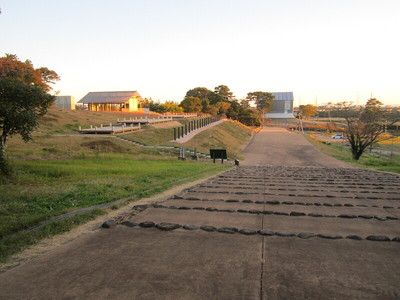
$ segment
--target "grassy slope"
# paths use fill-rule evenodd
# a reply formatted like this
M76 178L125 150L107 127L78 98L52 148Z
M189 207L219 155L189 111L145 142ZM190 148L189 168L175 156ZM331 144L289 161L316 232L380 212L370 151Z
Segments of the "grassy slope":
M135 195L140 198L162 191L179 183L197 179L207 174L221 170L218 166L210 164L198 164L186 162L165 160L161 161L137 161L121 155L102 155L97 157L82 159L54 160L40 161L16 161L16 168L18 179L15 184L5 184L0 186L0 212L2 216L0 220L0 237L27 227L50 217L75 209L113 201L122 198Z
M168 160L139 161L127 155L111 154L105 154L81 159L35 160L27 160L13 161L17 173L15 181L0 185L0 237L0 253L14 253L10 248L14 249L13 243L21 244L14 236L16 234L26 241L27 237L23 230L51 217L76 209L95 205L133 196L139 199L164 191L176 185L195 180L221 171L230 167L219 165ZM66 229L60 228L62 232Z
M331 144L323 143L313 138L308 135L305 135L308 140L317 148L323 152L331 156L357 167L364 168L369 168L382 171L386 171L391 172L400 173L400 163L396 161L385 159L378 158L371 156L366 153L357 161L353 160L351 154L350 150L337 145Z
M53 107L51 107L48 112L40 121L39 131L47 133L71 133L77 131L79 125L85 128L91 127L89 125L97 126L101 124L109 124L111 123L116 124L117 120L127 118L127 119L143 115L133 113L121 112L99 112L87 111L65 110Z
M196 148L200 152L208 153L209 149L216 148L223 148L227 149L229 159L243 158L241 152L244 146L247 144L251 137L251 130L231 122L223 122L223 123L208 130L200 133L193 138L189 141L183 144L184 146L192 149Z
M4 261L10 255L46 236L57 234L105 212L98 211L49 225L34 233L27 233L25 229L53 216L75 209L112 201L129 196L144 197L168 189L174 185L194 180L223 170L230 167L219 164L186 162L178 161L176 150L139 147L112 137L100 136L96 137L82 136L57 136L48 133L72 133L77 124L97 124L115 122L116 118L123 118L125 114L73 111L51 109L45 119L41 121L40 131L48 134L35 133L33 142L25 143L18 137L13 137L9 142L7 152L15 169L15 176L11 181L0 178L0 249L0 261ZM226 148L230 159L238 157L238 152L247 142L251 135L251 130L226 122L200 134L186 144L172 143L177 146L196 147L200 151L208 152L208 148ZM177 126L177 121L168 125L152 126L139 132L149 144L169 144L169 137L166 133L172 130L169 126ZM135 139L136 132L130 136Z
M140 132L131 133L123 136L131 140L137 141L146 145L163 145L183 147L193 150L195 149L199 152L205 153L209 153L209 149L216 148L223 148L228 150L228 158L231 159L241 158L240 152L245 144L246 145L250 138L252 133L251 129L229 122L223 122L223 123L211 128L196 135L188 142L181 144L174 142L170 142L173 137L173 133L172 128L152 128L150 125L147 129Z

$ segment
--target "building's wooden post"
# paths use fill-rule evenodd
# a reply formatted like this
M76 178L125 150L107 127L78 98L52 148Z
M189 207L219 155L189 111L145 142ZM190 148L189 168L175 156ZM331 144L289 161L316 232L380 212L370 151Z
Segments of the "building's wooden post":
M174 126L173 130L174 134L174 142L176 139L176 129Z

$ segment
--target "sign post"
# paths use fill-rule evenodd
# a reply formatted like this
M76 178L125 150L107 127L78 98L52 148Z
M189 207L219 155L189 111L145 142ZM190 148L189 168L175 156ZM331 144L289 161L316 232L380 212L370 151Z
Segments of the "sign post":
M227 158L227 153L226 149L210 149L210 155L212 160L213 158L213 162L214 164L216 159L221 159L221 164L223 164L225 158L226 160Z

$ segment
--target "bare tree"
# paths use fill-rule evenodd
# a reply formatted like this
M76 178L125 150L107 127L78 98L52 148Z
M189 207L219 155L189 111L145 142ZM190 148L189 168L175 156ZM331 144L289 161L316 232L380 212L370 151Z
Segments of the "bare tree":
M343 110L345 121L346 123L345 136L350 146L353 159L358 160L362 155L366 149L378 140L382 133L384 133L385 129L388 124L392 124L397 121L399 116L395 116L395 119L389 117L382 108L383 103L373 97L367 101L366 106L360 112L358 117L354 117L351 110L352 103L344 102L337 104L337 108Z

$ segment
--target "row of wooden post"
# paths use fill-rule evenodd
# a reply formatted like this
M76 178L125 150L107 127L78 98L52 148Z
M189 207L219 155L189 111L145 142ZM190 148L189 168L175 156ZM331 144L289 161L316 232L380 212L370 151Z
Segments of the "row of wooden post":
M110 122L109 127L111 127L111 131L114 131L114 127L122 127L122 129L128 128L132 128L135 126L132 124L127 125L129 124L124 123L120 125L114 125L111 123ZM98 128L98 126L96 126L90 125L90 129L95 129L96 132ZM80 130L81 132L82 128L80 125L78 128L79 132ZM104 125L102 124L101 123L100 128L103 128ZM141 128L140 122L138 125L139 128Z
M144 116L146 117L137 117L133 118L131 117L128 119L123 118L125 119L122 122L126 121L129 122L127 121L144 120L172 120L172 117L167 117L161 116L149 118L150 117ZM120 120L118 117L117 121L120 122Z
M219 117L206 117L204 118L198 119L190 121L183 126L173 128L174 134L174 140L180 139L189 133L197 129L201 128L210 124L214 122L218 121Z

